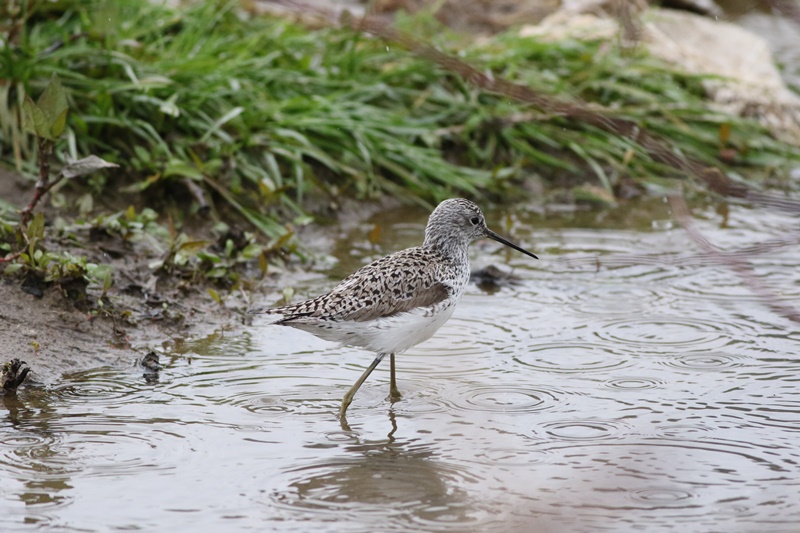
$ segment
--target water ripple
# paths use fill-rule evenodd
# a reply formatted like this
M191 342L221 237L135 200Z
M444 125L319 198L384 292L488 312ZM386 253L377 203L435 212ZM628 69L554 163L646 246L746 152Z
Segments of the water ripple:
M789 476L796 468L782 465L765 450L740 443L676 441L665 440L609 442L601 439L590 442L544 442L540 446L553 453L552 461L538 466L535 487L522 480L518 487L509 487L526 495L530 503L526 510L528 514L551 513L561 508L574 523L572 530L597 530L599 524L611 524L613 530L633 531L625 523L648 523L648 530L708 531L725 529L722 523L749 530L769 517L778 517L768 530L782 530L778 524L793 525L800 515L796 507L797 481ZM752 521L739 522L747 509L753 511L748 516ZM732 517L736 522L727 521L724 517Z
M639 391L663 387L665 382L656 378L627 376L625 377L620 377L607 380L603 383L607 388L618 391Z
M451 399L448 406L459 410L487 412L522 413L531 413L558 408L563 410L569 408L570 403L568 394L561 390L538 386L525 387L504 385L490 386L478 386L468 385L450 394Z
M561 374L603 372L625 368L631 364L630 360L605 345L582 342L578 343L547 343L537 344L522 355L513 356L513 360L520 365L540 371Z
M424 361L417 359L411 366L411 371L437 372L440 364L448 365L448 360L454 357L458 358L457 368L448 369L461 373L485 369L486 365L486 355L503 351L512 351L517 335L513 324L506 324L501 320L492 320L472 306L465 306L465 311L479 314L474 317L457 317L448 322L431 340L411 350L412 354L423 354L427 358L424 365L416 364ZM397 357L404 358L405 354Z
M71 503L74 498L68 493L70 479L81 471L82 467L71 459L70 452L72 446L64 443L64 438L56 433L41 428L20 430L0 428L0 470L3 474L2 489L0 493L0 501L25 504L21 510L17 505L4 505L3 524L12 528L17 519L35 525L40 529L53 521L53 514Z
M712 433L714 429L710 424L704 424L698 423L694 424L686 423L675 423L673 424L658 425L655 429L658 434L664 437L671 438L684 438L689 437L696 438L703 435Z
M643 286L637 286L630 283L621 284L616 279L613 284L608 283L599 285L594 284L587 289L577 294L569 306L576 314L581 315L608 317L617 315L627 317L638 312L643 312L658 307L668 307L674 298L667 298L664 292Z
M658 360L658 364L676 369L695 372L700 371L711 372L724 371L744 366L750 363L750 358L740 355L713 351L712 352L685 353Z
M713 302L734 302L739 305L764 301L763 297L757 294L734 273L716 268L706 268L692 271L689 275L683 276L675 279L668 288L669 293L677 297L706 303ZM800 300L800 287L796 286L796 276L790 274L797 263L796 258L791 265L778 265L771 264L759 269L758 274L762 281L783 301L790 302Z
M613 345L624 345L642 351L653 353L673 352L678 349L683 350L713 349L723 347L730 342L729 331L718 324L685 317L662 316L656 317L627 318L602 322L596 325L595 336Z
M253 413L281 413L290 412L292 409L282 397L275 397L274 395L260 391L250 391L246 392L242 392L230 395L226 400L231 405L241 407Z
M531 450L520 447L515 448L505 447L492 447L489 445L481 449L472 460L478 463L489 466L522 467L529 468L533 465L550 463L555 459L555 455L552 451L546 450Z
M119 400L125 400L125 402L133 402L139 400L147 400L148 393L154 389L143 380L139 372L135 373L121 372L115 369L100 369L66 376L64 383L54 386L49 392L53 398L72 404L88 404L95 403L102 404Z
M48 431L27 431L23 433L4 434L0 442L0 466L4 472L14 471L18 473L33 474L41 474L45 480L50 472L57 477L61 476L67 471L73 471L75 467L70 468L69 461L64 461L60 454L54 454L53 449L63 449L62 439L58 435Z
M589 419L585 420L566 420L549 422L543 425L544 431L548 436L567 441L597 441L618 438L622 432L629 430L622 422Z
M651 508L678 507L684 507L691 503L688 501L697 497L695 492L673 487L650 487L629 491L628 496L635 502L645 504Z

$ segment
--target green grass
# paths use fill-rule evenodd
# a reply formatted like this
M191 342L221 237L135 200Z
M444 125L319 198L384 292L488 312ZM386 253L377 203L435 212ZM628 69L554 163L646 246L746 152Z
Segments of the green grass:
M537 42L508 33L482 49L472 51L467 61L489 66L495 74L517 81L543 93L556 95L562 99L601 105L606 114L631 121L646 130L663 138L673 146L675 151L706 164L730 169L718 158L722 149L731 148L736 150L735 167L755 178L776 168L785 170L797 164L800 150L776 139L754 120L740 118L713 110L702 87L703 77L682 73L640 51L634 54L622 54L608 43L565 41L557 44ZM523 123L503 133L520 144L532 138L537 148L545 147L548 154L558 153L562 160L578 162L571 170L581 172L588 167L606 188L624 175L643 182L665 176L675 176L677 171L655 162L636 144L606 131L554 117L554 119ZM540 165L555 166L542 159ZM630 150L635 157L625 157Z
M301 214L308 196L369 198L391 193L428 204L449 196L487 194L495 198L519 198L521 181L531 176L560 185L590 182L611 191L622 176L643 182L676 172L655 162L635 143L562 117L537 115L536 109L479 90L429 62L383 41L346 30L310 30L280 19L242 15L236 2L201 1L177 12L140 0L63 0L55 4L39 3L40 11L28 14L20 34L0 51L0 119L0 157L32 173L35 160L35 141L20 131L15 116L24 90L36 97L53 74L58 74L69 93L70 113L67 134L59 148L75 158L93 153L121 165L123 173L88 181L97 195L126 191L188 196L180 180L195 180L216 202L228 205L275 243L286 235L285 221ZM643 55L622 55L612 46L583 42L541 43L507 34L483 46L469 45L461 52L469 63L547 93L598 104L669 139L682 154L719 166L718 152L731 143L737 150L739 166L760 172L800 160L797 150L779 143L757 124L708 110L698 78L681 74ZM437 40L441 47L462 45L464 40L444 36ZM730 126L730 139L719 131Z

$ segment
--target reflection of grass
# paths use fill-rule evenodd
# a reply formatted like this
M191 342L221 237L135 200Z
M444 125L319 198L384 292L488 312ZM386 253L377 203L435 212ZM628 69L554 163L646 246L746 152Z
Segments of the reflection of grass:
M0 113L8 118L23 85L35 95L55 71L69 90L71 111L67 147L77 156L94 152L130 171L135 191L159 186L166 180L193 180L228 204L264 233L277 241L287 231L276 222L276 212L297 212L305 194L319 192L367 197L384 193L402 193L428 202L456 194L490 193L501 197L519 194L518 182L533 172L579 182L589 178L610 193L622 175L641 180L671 172L630 141L562 117L538 115L528 107L475 89L426 61L380 41L345 30L307 30L280 19L238 17L235 3L203 1L177 12L143 1L63 0L50 12L33 13L17 38L20 46L4 47L0 77L11 81L2 88L7 106ZM677 151L714 165L721 148L734 148L738 164L773 167L799 155L773 139L756 124L709 111L697 79L677 74L645 57L624 56L597 43L543 44L509 35L465 51L468 61L543 91L597 102L671 140ZM30 141L12 126L4 126L1 144L6 159L18 153L21 161L35 161Z

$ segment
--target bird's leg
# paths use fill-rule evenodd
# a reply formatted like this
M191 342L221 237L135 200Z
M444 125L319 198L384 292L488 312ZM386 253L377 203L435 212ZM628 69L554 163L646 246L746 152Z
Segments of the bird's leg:
M356 382L348 391L343 398L339 414L340 418L344 421L346 414L346 410L351 403L355 394L363 383L385 356L385 353L379 353L373 361Z
M393 402L401 399L402 396L397 387L396 381L395 362L395 354L391 352L390 357L390 394L388 399Z

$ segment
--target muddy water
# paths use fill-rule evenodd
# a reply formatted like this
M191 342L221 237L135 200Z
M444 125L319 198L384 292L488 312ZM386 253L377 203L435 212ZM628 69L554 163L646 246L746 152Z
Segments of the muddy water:
M796 531L800 518L800 328L770 311L732 272L705 256L681 229L674 228L665 203L653 201L612 212L574 214L490 213L497 230L505 229L541 255L537 262L486 241L473 247L474 267L494 265L514 276L512 283L486 293L473 284L454 315L437 336L398 358L401 402L388 404L388 368L378 368L349 408L349 431L335 419L341 397L372 357L289 328L256 326L188 342L162 356L165 369L154 379L132 369L102 369L70 376L51 390L26 389L0 409L0 506L3 531L540 531ZM698 227L713 243L750 261L760 278L789 303L800 304L800 248L797 244L797 219L763 210L732 206L727 216L698 207ZM392 212L339 234L338 263L296 287L298 298L328 289L339 276L367 260L420 240L425 212ZM384 231L377 246L366 238L376 221Z

